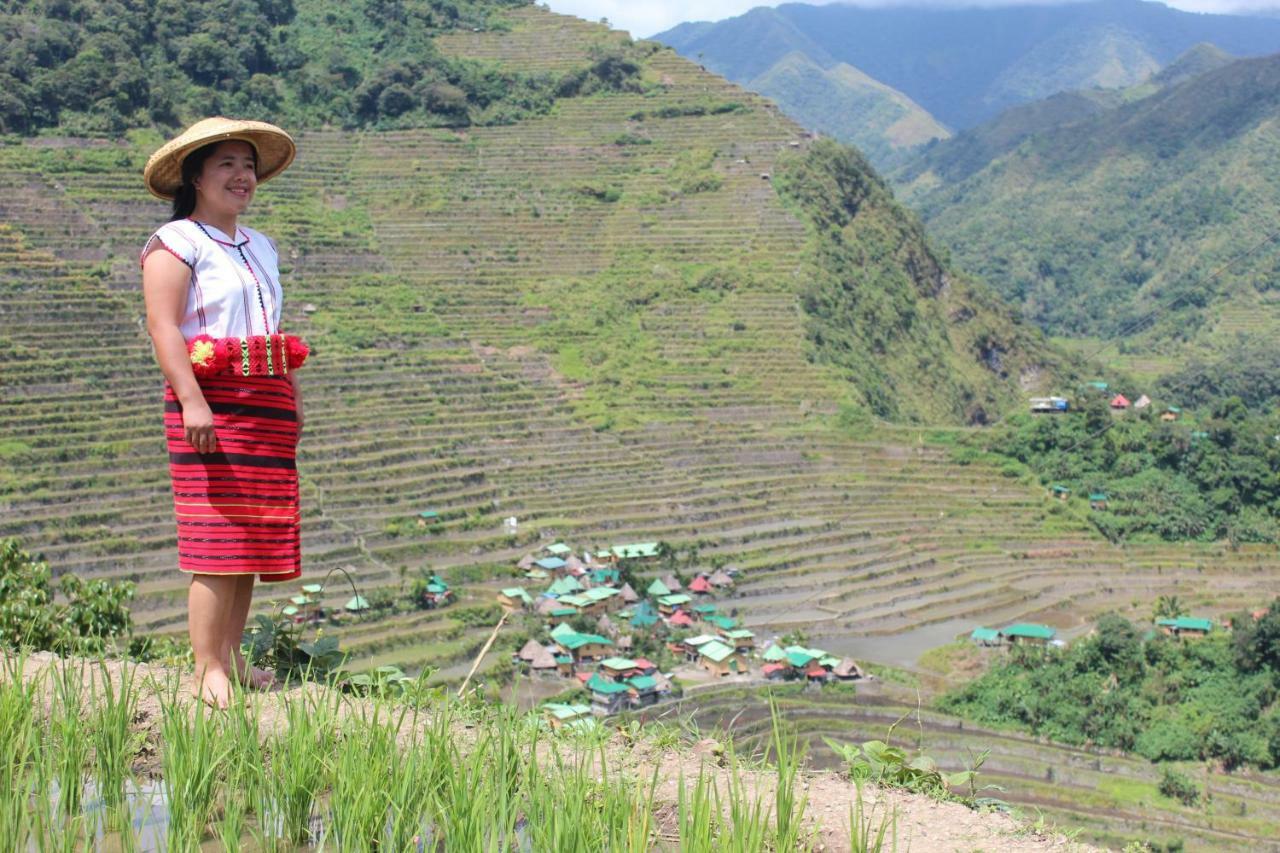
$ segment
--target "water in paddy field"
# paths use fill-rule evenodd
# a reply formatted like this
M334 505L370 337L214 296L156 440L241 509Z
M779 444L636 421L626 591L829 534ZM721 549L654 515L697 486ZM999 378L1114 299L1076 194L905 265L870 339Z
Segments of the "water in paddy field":
M871 636L836 635L829 637L815 636L813 643L837 655L851 657L857 660L905 668L914 668L923 654L930 650L949 643L971 632L976 625L972 618L948 620L889 635Z

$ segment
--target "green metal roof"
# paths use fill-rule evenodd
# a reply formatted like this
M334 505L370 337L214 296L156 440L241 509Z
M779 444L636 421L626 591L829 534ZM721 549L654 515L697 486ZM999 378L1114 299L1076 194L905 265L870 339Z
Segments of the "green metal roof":
M753 639L755 635L752 631L745 629L737 629L728 631L725 636L730 639Z
M559 597L558 601L564 604L579 608L589 607L594 603L591 599L584 595L574 594L566 594Z
M708 617L706 621L717 626L717 627L727 631L734 629L738 624L736 620L730 617L717 615Z
M574 608L571 607L567 608L557 608L551 611L549 615L556 617L575 616L579 611Z
M1045 625L1030 623L1018 623L1007 627L1000 632L1003 636L1050 640L1056 635L1056 630Z
M439 512L432 510L425 510L418 513L419 517L426 520L436 519L439 518Z
M298 606L304 606L312 603L312 601L307 595L295 595L290 598L291 603Z
M590 707L585 705L574 704L548 703L543 706L543 710L551 714L560 720L567 720L590 714Z
M660 580L656 579L645 589L648 595L656 597L662 597L671 595L671 590Z
M627 681L633 687L641 691L655 688L657 684L656 678L652 676L636 676Z
M637 664L633 660L617 657L612 657L601 661L599 666L617 670L626 670L636 668Z
M702 645L713 641L717 638L709 635L703 634L688 638L683 641L686 645L697 646Z
M716 605L710 604L700 604L694 606L693 610L700 614L711 615L716 613L717 609Z
M350 611L359 611L368 609L370 606L368 600L361 596L355 595L344 604L344 608Z
M1089 495L1089 501L1107 501L1109 496L1105 493L1100 492L1096 492Z
M669 594L658 598L658 603L668 606L678 606L692 601L691 597L685 594Z
M594 634L575 634L572 636L566 636L557 638L557 642L561 645L572 650L576 649L589 644L612 645L612 641L605 637Z
M302 586L301 588L304 593L311 595L317 595L323 593L324 589L323 585L315 583L310 583Z
M792 651L785 654L787 661L792 665L798 667L803 667L815 659L815 656L811 655L806 652L800 651Z
M699 648L699 654L708 658L716 662L721 662L735 653L735 649L717 640L713 640L704 644Z
M586 591L582 594L593 601L600 601L617 596L619 591L611 587L594 587Z
M614 555L621 559L651 557L656 557L658 553L658 543L654 542L648 542L623 545L614 545L611 550Z
M623 683L611 681L600 677L599 674L593 674L586 684L586 687L593 692L607 694L615 694L628 691L627 685Z
M995 642L999 640L1000 636L1000 631L994 628L978 627L973 630L970 636L971 640L983 642Z
M553 638L558 640L564 637L576 635L576 631L566 624L562 624L553 628L550 633Z
M281 611L283 615L288 616L293 616L299 614L299 609L295 606L289 605L284 607Z
M532 600L526 590L520 587L504 588L500 593L509 598L517 598L527 603L532 603Z
M560 557L571 553L572 549L568 546L558 542L551 545L547 546L546 550L553 555Z
M1163 619L1157 620L1157 625L1164 627L1171 627L1177 630L1190 630L1210 632L1213 628L1213 623L1210 619L1185 616L1181 616L1173 619Z
M779 662L787 659L787 653L780 647L775 644L770 646L763 654L763 660L770 662Z
M833 656L826 656L819 659L819 664L824 667L832 668L840 664L840 659Z
M535 565L547 570L555 570L565 567L565 561L559 558L560 557L546 557L535 561Z

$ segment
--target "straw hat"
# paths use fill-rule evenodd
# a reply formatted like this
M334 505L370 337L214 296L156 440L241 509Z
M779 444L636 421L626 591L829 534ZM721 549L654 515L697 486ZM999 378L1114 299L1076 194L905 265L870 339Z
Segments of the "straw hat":
M181 165L187 155L206 144L228 140L242 140L252 145L256 151L258 183L262 183L284 171L293 160L296 150L293 139L279 127L265 122L214 117L199 121L155 151L149 159L143 173L144 182L151 193L161 199L172 200L181 186Z

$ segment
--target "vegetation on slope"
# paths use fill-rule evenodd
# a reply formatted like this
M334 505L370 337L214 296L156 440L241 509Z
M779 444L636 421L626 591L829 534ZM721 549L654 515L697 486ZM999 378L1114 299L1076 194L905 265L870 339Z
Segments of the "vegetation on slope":
M1216 760L1231 769L1245 764L1265 769L1280 766L1280 708L1275 701L1280 689L1280 599L1276 599L1258 621L1243 613L1233 620L1234 632L1216 630L1205 638L1181 641L1161 634L1145 640L1136 626L1116 615L1100 618L1094 633L1062 651L1018 648L975 681L941 699L942 709L985 723L1014 726L1064 743L1101 745L1133 751L1152 760Z
M279 121L292 126L392 127L504 123L546 112L557 98L598 90L635 87L638 66L633 52L616 45L600 49L585 67L557 74L500 69L490 63L445 56L434 45L436 35L453 31L503 29L503 10L529 5L527 0L219 0L196 4L169 2L124 3L87 0L22 0L0 6L0 132L31 133L54 126L75 134L116 134L126 128L154 124L172 126L217 113Z
M1021 415L1010 418L992 435L981 438L991 449L1024 462L1038 473L1045 485L1064 485L1079 497L1099 493L1107 495L1107 508L1090 512L1090 520L1110 539L1156 538L1174 541L1189 540L1274 543L1280 541L1280 444L1274 438L1280 431L1280 416L1271 410L1261 414L1250 411L1238 397L1221 400L1201 418L1188 414L1173 422L1162 421L1152 409L1115 416L1109 409L1106 396L1096 394L1077 401L1082 411L1065 416Z
M921 209L932 234L951 248L960 264L978 274L1051 333L1100 337L1130 337L1134 322L1158 306L1177 307L1138 327L1144 338L1123 344L1131 349L1172 350L1192 340L1213 347L1234 341L1234 332L1251 331L1251 317L1268 317L1280 276L1280 251L1266 240L1280 225L1280 171L1276 165L1276 121L1280 106L1280 57L1239 61L1082 120L1040 132L974 171L975 164L942 169L908 198ZM947 160L937 152L927 155L931 163Z
M892 200L891 192L856 150L823 140L806 153L783 161L774 180L778 189L809 221L813 246L809 282L802 295L814 360L836 366L851 382L867 408L877 416L891 419L984 421L1010 403L1010 381L1040 353L1036 333L1019 325L982 289L951 274L927 244L920 223Z

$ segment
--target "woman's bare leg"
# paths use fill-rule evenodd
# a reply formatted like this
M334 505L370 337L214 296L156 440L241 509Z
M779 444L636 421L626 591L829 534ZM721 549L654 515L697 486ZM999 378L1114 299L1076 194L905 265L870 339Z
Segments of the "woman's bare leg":
M265 670L249 666L241 650L241 642L251 605L256 576L251 575L237 577L238 582L235 593L235 600L227 630L226 639L229 649L229 658L233 660L235 667L234 672L241 683L256 688L270 687L274 680L274 676Z
M225 708L229 702L231 689L230 674L231 659L228 653L225 638L228 615L234 608L238 577L196 574L192 576L189 592L189 634L195 661L196 688L195 695L214 707Z

